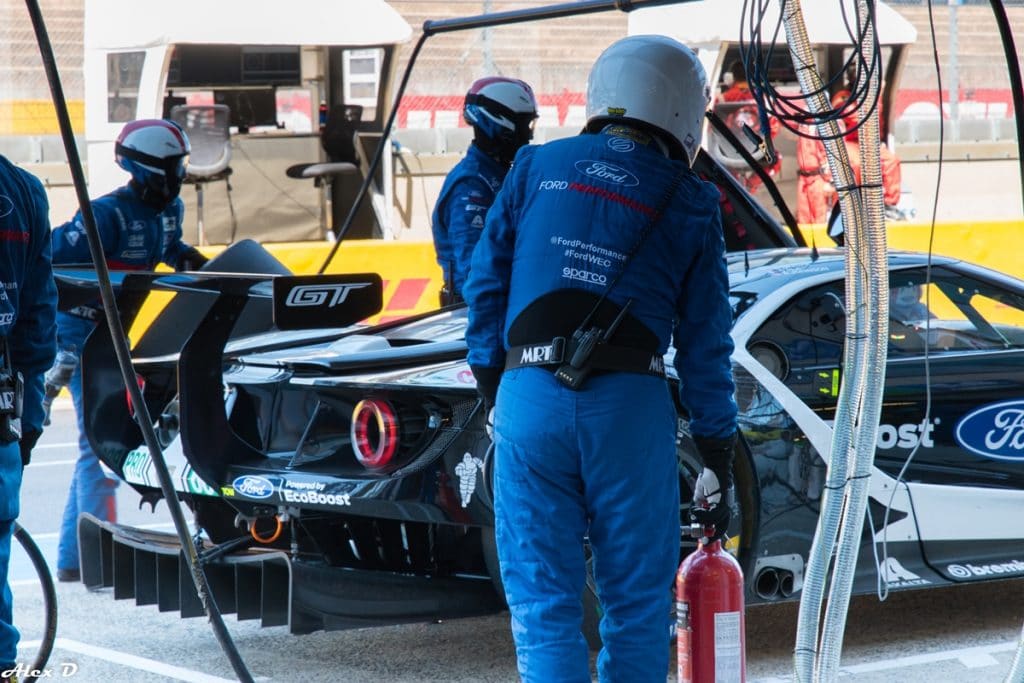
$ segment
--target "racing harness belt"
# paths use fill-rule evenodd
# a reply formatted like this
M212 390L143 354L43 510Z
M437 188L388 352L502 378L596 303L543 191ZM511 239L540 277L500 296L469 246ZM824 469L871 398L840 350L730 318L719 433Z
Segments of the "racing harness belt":
M510 346L506 354L505 370L531 366L554 367L555 379L570 389L578 390L593 371L639 373L665 377L663 356L655 350L612 344L611 340L632 304L632 299L626 300L606 329L594 324L595 318L610 292L619 281L638 251L661 217L689 169L684 167L671 181L661 201L627 255L620 270L604 290L591 310L569 338L558 335L547 341Z

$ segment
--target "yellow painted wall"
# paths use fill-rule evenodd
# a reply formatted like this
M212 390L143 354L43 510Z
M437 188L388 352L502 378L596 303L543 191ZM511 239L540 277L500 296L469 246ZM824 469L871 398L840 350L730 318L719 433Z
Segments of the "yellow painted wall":
M1024 280L1024 257L1017 246L1024 235L1024 220L1012 221L986 221L966 223L935 223L932 253L975 263ZM932 226L926 224L914 224L898 223L888 225L887 240L890 249L928 252ZM808 230L812 230L818 247L833 246L833 242L828 236L824 225L802 226L809 243Z
M0 100L0 135L56 135L60 133L54 106L50 100ZM69 100L66 104L74 133L84 133L84 100Z
M384 309L369 322L386 321L437 308L442 279L431 242L386 242L366 240L342 243L327 272L336 273L377 272L384 278ZM935 224L933 253L976 263L1024 279L1024 258L1016 247L1024 233L1024 221ZM270 243L263 246L296 274L315 274L332 246L324 242ZM889 226L888 241L891 249L928 251L930 225L901 224ZM173 294L156 292L147 301L131 331L131 338L136 340ZM823 225L803 226L809 242L812 232L819 248L833 245ZM210 257L222 250L222 245L201 249Z
M434 309L439 305L439 293L442 286L442 273L435 260L432 242L389 242L358 240L341 244L327 271L331 273L376 272L384 279L383 310L379 315L369 318L368 322L382 322ZM267 244L263 246L295 274L316 274L333 245L325 242ZM174 294L155 291L147 300L130 331L129 337L136 341ZM205 255L212 256L224 249L222 245L201 248Z

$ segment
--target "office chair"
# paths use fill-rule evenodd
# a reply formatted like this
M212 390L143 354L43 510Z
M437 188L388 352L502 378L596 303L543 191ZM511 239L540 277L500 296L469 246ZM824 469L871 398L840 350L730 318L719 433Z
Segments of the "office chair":
M206 243L203 219L203 192L205 184L222 180L226 183L228 201L232 224L230 243L234 241L237 230L237 221L232 203L230 177L232 170L229 165L231 160L230 126L230 108L225 105L179 105L171 108L170 118L184 129L190 140L191 151L185 184L195 184L197 195L197 244L201 245Z
M320 132L321 146L329 160L325 162L304 163L292 165L286 169L286 175L291 178L302 179L313 179L316 187L320 189L320 229L323 234L336 234L338 228L333 217L328 226L327 213L327 199L331 196L332 215L335 211L334 206L337 202L334 189L334 180L341 176L359 173L359 158L355 143L355 139L363 109L362 105L336 105L331 110L324 126Z

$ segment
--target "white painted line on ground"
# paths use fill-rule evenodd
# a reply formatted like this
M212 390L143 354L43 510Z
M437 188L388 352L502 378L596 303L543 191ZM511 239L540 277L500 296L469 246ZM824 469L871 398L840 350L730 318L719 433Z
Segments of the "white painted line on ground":
M981 668L999 664L999 661L988 652L981 652L977 653L970 653L966 654L960 658L960 662L967 668Z
M78 447L78 441L74 441L72 442L62 442L56 443L38 444L33 448L34 452L36 450L52 449L61 448Z
M214 676L197 671L138 656L125 653L64 638L56 638L55 649L69 651L139 670L191 683L233 683L234 679L228 679ZM23 646L31 648L32 642L19 644L19 648ZM38 647L39 641L35 641L35 647Z
M861 664L840 666L839 674L843 675L881 672L895 669L932 664L943 661L956 660L969 669L995 665L1000 663L991 655L1001 652L1015 651L1018 646L1017 640L1003 643L941 651L925 654L883 660ZM756 680L752 683L791 683L792 677L773 677Z
M56 466L62 466L73 465L77 462L77 458L75 459L70 459L39 462L30 462L28 467L33 469L41 467Z
M170 529L174 528L173 522L164 522L162 523L140 524L132 525L133 528L156 530L161 529ZM37 540L52 539L59 538L60 531L54 532L32 533L33 539Z

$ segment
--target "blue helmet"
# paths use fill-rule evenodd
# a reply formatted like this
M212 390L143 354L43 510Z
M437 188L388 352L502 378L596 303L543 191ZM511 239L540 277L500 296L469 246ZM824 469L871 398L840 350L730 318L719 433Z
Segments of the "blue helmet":
M522 80L503 77L486 77L474 82L467 93L463 113L465 121L474 128L476 142L487 152L496 156L506 163L511 163L517 150L532 139L534 124L537 118L537 103L531 87Z
M115 160L120 167L129 172L143 194L143 198L156 204L166 204L177 197L186 174L190 145L187 135L179 125L172 121L160 119L144 119L130 122L124 126L115 144Z

